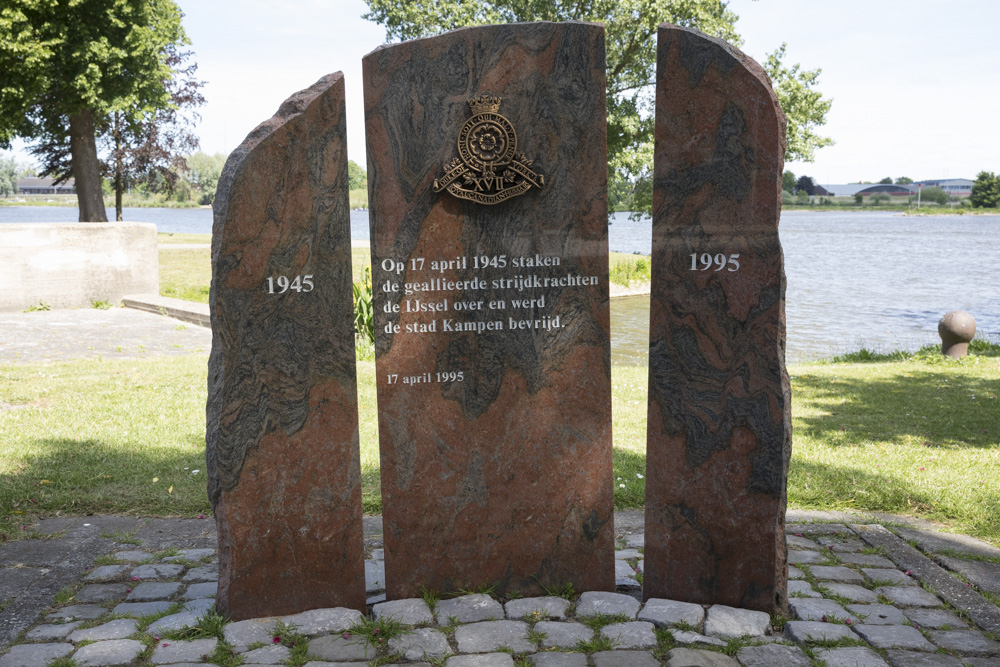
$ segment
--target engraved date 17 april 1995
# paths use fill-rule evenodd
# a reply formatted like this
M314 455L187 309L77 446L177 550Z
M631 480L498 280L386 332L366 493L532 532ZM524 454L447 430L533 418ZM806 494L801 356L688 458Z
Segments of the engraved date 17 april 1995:
M448 371L446 372L427 372L415 375L411 375L387 374L387 384L401 384L408 385L427 384L449 382L460 382L464 381L464 371Z

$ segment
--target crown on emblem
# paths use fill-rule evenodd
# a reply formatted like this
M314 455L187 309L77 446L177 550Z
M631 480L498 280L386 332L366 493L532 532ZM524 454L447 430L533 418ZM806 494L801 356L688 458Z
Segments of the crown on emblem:
M468 103L471 108L473 115L479 115L487 113L498 113L502 100L502 98L484 94L478 97L468 101Z

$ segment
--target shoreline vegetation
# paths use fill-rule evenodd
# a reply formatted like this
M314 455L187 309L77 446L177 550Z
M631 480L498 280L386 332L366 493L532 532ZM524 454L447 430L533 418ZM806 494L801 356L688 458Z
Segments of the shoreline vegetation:
M0 198L0 207L46 206L51 207L78 207L77 195L19 195ZM162 195L127 194L123 195L123 208L211 208L210 204L200 204L194 200L179 201L172 199L167 199ZM351 209L366 209L368 205L368 195L367 188L349 190L349 204ZM115 205L114 195L106 195L104 199L105 207L113 210Z

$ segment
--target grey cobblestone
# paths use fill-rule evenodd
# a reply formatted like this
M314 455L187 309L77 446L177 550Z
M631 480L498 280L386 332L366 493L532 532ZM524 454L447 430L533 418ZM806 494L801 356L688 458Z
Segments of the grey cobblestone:
M877 595L872 591L861 586L853 584L849 584L825 582L822 585L830 594L845 598L856 603L874 603L878 601Z
M507 648L512 650L516 653L534 653L537 649L527 638L528 627L527 623L520 621L508 621L487 621L475 623L458 627L455 632L455 640L460 653L488 653L496 651L501 648Z
M49 613L46 617L51 620L90 620L95 619L106 613L106 609L98 605L88 604L78 604L61 608L53 612Z
M45 644L25 644L14 646L4 655L0 657L0 667L45 667L50 661L67 655L73 651L73 646L66 643L49 643Z
M374 660L377 652L376 646L367 641L364 636L354 636L347 638L340 635L326 635L310 640L308 647L308 654L320 660L332 662L367 661ZM414 656L406 655L406 660L418 660L425 657L423 651ZM390 649L396 650L391 643L400 638L395 638L390 641ZM439 657L436 655L430 655L426 657ZM409 634L404 637L414 636ZM403 653L400 649L398 652Z
M651 653L647 651L604 651L595 653L592 656L595 667L658 667L659 663Z
M176 582L141 582L134 587L128 594L126 600L131 602L150 601L170 598L177 593L183 588L183 584Z
M84 577L83 581L94 582L108 582L119 578L129 569L129 565L108 565L98 567Z
M291 657L291 651L288 647L281 645L272 645L255 649L241 654L243 664L259 664L274 665L283 663Z
M667 653L667 667L739 667L739 663L733 658L720 653L706 650L683 648L675 648Z
M605 592L585 592L581 596L577 605L576 616L582 618L599 614L612 615L622 614L633 620L639 610L640 604L635 598L625 594Z
M819 580L831 581L843 583L863 584L865 580L863 576L854 570L844 566L824 566L819 565L811 567L811 571L814 577Z
M869 625L861 624L853 628L861 637L875 648L888 649L892 648L921 650L926 651L932 651L936 648L929 642L924 637L918 630L910 626L894 625Z
M86 641L98 641L127 638L135 632L137 628L136 621L131 619L116 619L104 624L90 628L80 630L76 630L67 637L69 641L75 643Z
M424 659L439 659L451 653L451 649L445 634L439 630L428 628L421 628L392 639L388 643L389 650L403 655L406 660L413 661Z
M359 611L352 609L338 607L310 610L292 615L281 617L281 621L290 626L294 626L298 632L306 636L311 637L329 633L339 633L345 631L362 620L363 616ZM196 604L196 601L190 604Z
M808 565L827 563L827 557L823 554L817 551L803 551L793 550L788 552L788 562L794 564L810 564Z
M941 607L943 602L934 595L919 587L901 586L886 586L875 589L876 593L885 597L893 603L902 607Z
M812 667L812 662L800 648L776 644L770 644L762 646L741 648L737 653L737 660L745 667Z
M989 639L980 632L968 630L952 630L948 631L937 630L929 632L929 639L938 646L953 651L969 655L984 654L995 655L1000 653L1000 642Z
M862 568L862 571L867 578L873 581L883 582L884 585L903 586L916 586L917 582L902 572L896 569L880 568Z
M45 641L57 639L64 639L80 625L83 621L75 621L75 622L59 624L46 624L38 625L26 634L26 638L33 641Z
M124 551L114 552L113 557L119 561L126 562L141 562L152 558L153 554L145 551L137 550L128 550Z
M706 635L715 637L730 638L738 638L746 635L753 636L761 636L765 634L770 626L770 617L767 613L735 608L722 605L714 605L708 609L704 628Z
M80 667L98 667L122 665L126 665L135 660L145 647L140 641L129 639L117 639L90 644L79 649L73 656L75 663Z
M149 615L158 614L164 612L174 605L168 601L152 601L148 602L121 603L115 606L112 611L115 614L119 614L129 616L136 618Z
M655 647L657 642L653 623L641 621L632 621L625 623L610 624L601 628L601 635L614 642L614 648L623 650L634 649L647 649Z
M792 597L799 597L822 598L822 594L814 590L808 582L804 581L788 581L788 594Z
M226 642L239 652L245 651L248 646L258 642L270 642L273 638L273 630L277 622L277 618L258 618L229 623L223 629L223 636Z
M205 565L189 569L181 581L188 582L205 582L218 580L218 565Z
M951 656L910 651L897 649L887 651L887 656L892 667L963 667L963 662L960 660Z
M543 621L535 624L534 630L546 636L540 642L541 649L562 648L575 648L579 642L592 640L594 633L592 629L580 623L569 622Z
M158 642L151 658L152 664L201 663L203 656L212 654L215 650L219 640L213 637L193 640L167 641Z
M528 658L538 667L587 667L587 658L585 654L577 653L546 652L533 654Z
M491 653L482 655L467 655L455 656L448 658L445 662L445 667L513 667L514 664L513 659L509 654L503 653Z
M649 598L637 616L638 620L651 622L658 627L668 627L680 623L684 623L696 628L700 628L705 618L704 608L700 605L690 603L654 598Z
M789 602L789 607L794 616L802 620L813 621L828 621L832 619L844 621L849 620L855 623L859 622L858 618L848 612L840 605L832 600L819 600L799 598L791 598Z
M799 643L803 643L811 641L835 641L843 639L858 639L857 635L846 625L811 621L789 621L785 627L785 635L789 640Z
M824 662L827 667L888 667L887 663L874 651L865 647L842 647L844 648L821 649L816 650L816 657Z
M504 610L501 604L488 595L482 594L470 594L454 598L440 601L436 604L435 613L438 625L448 625L452 619L460 623L468 623L491 620L504 620Z
M861 624L872 625L902 625L906 623L907 619L899 609L890 605L876 603L872 604L855 604L847 605L846 609L861 620Z
M395 619L404 624L411 625L418 625L434 622L434 616L424 600L415 598L378 603L373 606L373 613L375 618L387 617Z
M694 632L672 629L670 632L677 642L683 644L721 646L725 646L726 642L714 637L710 637Z
M935 629L949 628L950 629L964 629L968 627L966 623L951 611L943 609L932 609L914 608L902 610L902 613L915 625L921 627Z
M190 585L184 593L182 597L187 600L192 600L204 598L215 597L217 590L217 582L204 582Z
M127 593L128 585L121 583L114 583L112 584L91 584L85 586L78 591L74 597L74 600L81 603L90 603L103 602L123 599Z
M845 563L877 568L893 568L894 564L888 559L882 556L874 554L854 553L846 553L844 554L839 554L840 559Z
M158 564L147 564L138 566L131 571L130 576L141 580L156 579L171 579L177 577L187 569L182 565L163 563Z

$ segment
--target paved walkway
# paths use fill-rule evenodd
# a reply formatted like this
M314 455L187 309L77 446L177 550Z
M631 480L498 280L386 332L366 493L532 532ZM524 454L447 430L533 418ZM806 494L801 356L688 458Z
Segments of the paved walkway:
M71 657L77 666L227 664L280 664L345 667L393 663L430 667L536 667L832 666L1000 666L1000 550L973 538L903 525L888 527L852 515L794 511L789 513L790 619L774 618L758 612L661 600L640 601L643 566L642 513L617 512L616 593L587 593L571 598L494 599L482 594L440 599L433 608L422 599L385 602L380 518L365 518L368 618L394 617L405 625L398 637L364 633L359 612L345 609L312 610L295 616L229 623L196 640L184 632L212 610L218 575L212 519L137 519L116 516L47 518L35 526L37 538L0 545L0 667L43 667L54 658ZM298 629L280 631L278 621Z
M29 312L25 313L0 313L0 362L23 363L81 358L108 359L190 354L196 352L208 353L211 346L211 329L177 319L135 309L115 307L104 310L89 308Z

